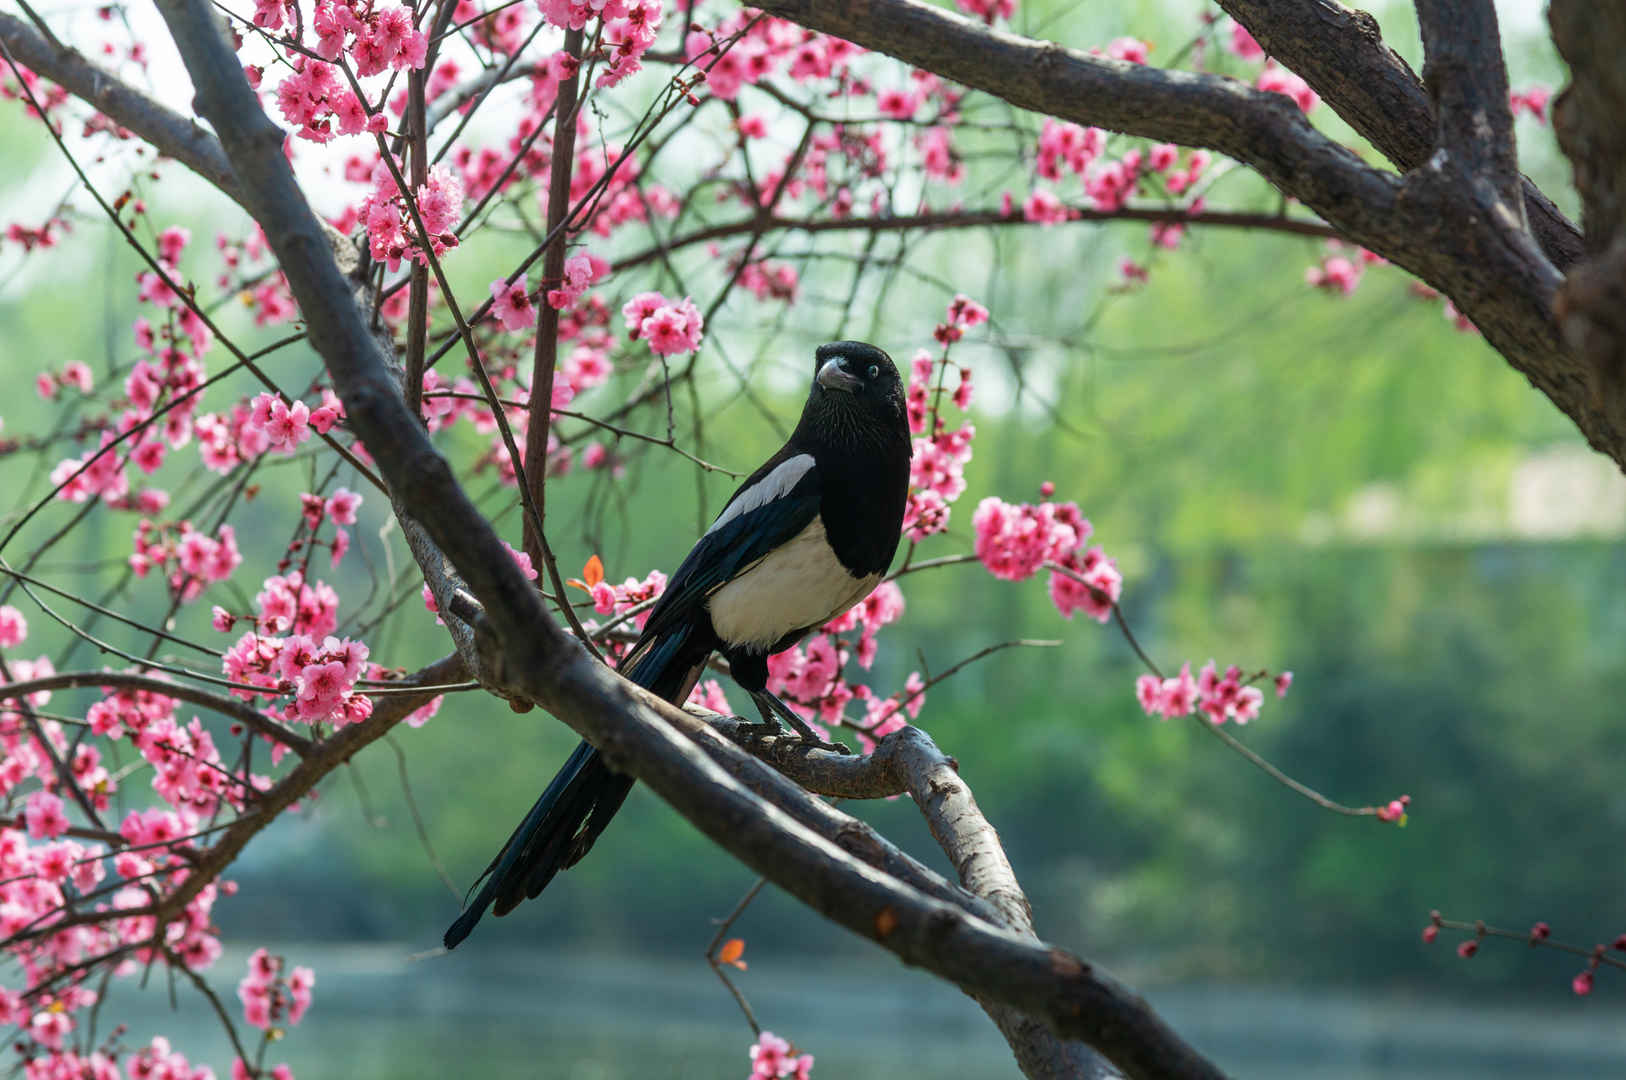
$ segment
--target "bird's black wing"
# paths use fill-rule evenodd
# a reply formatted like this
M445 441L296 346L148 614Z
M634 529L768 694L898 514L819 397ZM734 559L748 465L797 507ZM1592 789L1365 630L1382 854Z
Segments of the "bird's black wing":
M652 611L639 642L629 654L629 659L640 652L640 646L659 641L667 632L687 622L695 610L704 604L707 597L805 529L819 514L822 489L818 468L812 466L810 454L808 467L785 489L714 526L698 541L669 580L666 589ZM750 505L763 491L757 486L770 482L775 469L800 456L783 450L743 483L718 518L727 517L734 504Z

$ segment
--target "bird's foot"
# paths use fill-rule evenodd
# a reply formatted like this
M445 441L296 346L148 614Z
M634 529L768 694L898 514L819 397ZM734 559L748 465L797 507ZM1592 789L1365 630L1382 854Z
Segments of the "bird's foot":
M777 721L770 719L759 722L744 722L741 717L742 722L739 727L740 734L751 740L758 740L783 735L783 729Z
M792 713L790 717L790 721L803 745L843 755L851 755L851 749L840 743L824 740L804 721Z

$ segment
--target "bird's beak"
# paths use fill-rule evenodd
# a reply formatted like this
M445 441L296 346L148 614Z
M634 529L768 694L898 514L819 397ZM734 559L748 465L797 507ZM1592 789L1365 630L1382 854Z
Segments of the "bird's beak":
M815 381L827 390L834 390L846 393L854 393L862 386L862 380L843 369L838 358L832 358L824 363L817 372Z

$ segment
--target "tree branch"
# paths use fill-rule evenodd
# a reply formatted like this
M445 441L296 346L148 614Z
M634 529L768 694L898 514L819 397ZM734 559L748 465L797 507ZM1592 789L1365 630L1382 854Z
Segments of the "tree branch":
M1086 1039L1134 1076L1220 1076L1219 1071L1183 1042L1138 998L1076 957L1015 935L861 864L777 808L765 804L702 753L690 738L705 738L749 767L766 770L696 720L625 682L560 632L408 411L385 371L385 363L280 152L280 133L261 110L205 0L160 0L159 6L193 79L199 110L214 126L245 185L245 199L279 258L309 328L311 343L324 358L351 420L391 487L455 565L485 609L476 632L494 640L517 687L601 748L609 765L638 777L725 848L829 918L971 991L1026 1012L1064 1036ZM350 753L372 719L336 733L295 770L314 768L329 752ZM277 809L267 794L264 812Z
M151 692L206 708L238 722L303 756L311 751L312 741L269 718L246 702L238 699L209 692L192 686L128 672L107 671L62 672L34 679L0 685L0 701L45 690L114 687Z
M1266 52L1305 79L1335 112L1401 170L1409 170L1425 162L1435 146L1437 127L1428 91L1411 67L1384 43L1377 21L1368 12L1346 8L1335 0L1305 0L1287 5L1266 0L1218 0L1221 7L1252 34ZM1523 177L1521 184L1526 217L1545 254L1559 270L1567 269L1582 253L1580 232L1531 181Z
M1490 0L1415 0L1425 49L1424 81L1435 104L1438 117L1437 147L1456 161L1456 171L1466 179L1489 184L1497 196L1521 215L1523 206L1507 80L1496 13Z
M878 232L921 231L998 226L1037 226L1019 211L987 210L927 211L897 216L796 219L778 214L704 227L615 261L616 272L659 259L675 250L728 237L782 230L812 234L836 231ZM1110 212L1087 207L1068 207L1071 220L1098 222L1137 221L1158 224L1180 224L1198 227L1256 229L1311 237L1336 238L1342 234L1319 221L1274 214L1216 211L1195 214L1184 208L1126 207Z
M236 202L243 203L237 178L218 140L190 119L173 111L94 64L75 49L53 45L33 27L12 14L0 10L0 40L21 63L80 98L169 157L187 166Z

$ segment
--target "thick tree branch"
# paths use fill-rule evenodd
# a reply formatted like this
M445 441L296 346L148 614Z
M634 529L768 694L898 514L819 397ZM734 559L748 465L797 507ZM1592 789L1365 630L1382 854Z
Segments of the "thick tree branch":
M1581 195L1586 247L1591 258L1571 271L1554 304L1567 342L1588 361L1594 374L1588 388L1593 408L1626 426L1626 130L1620 119L1626 112L1626 72L1619 61L1626 44L1626 12L1618 5L1598 5L1566 0L1554 0L1548 12L1555 44L1571 68L1571 82L1555 102L1552 120L1562 148L1574 166L1575 185Z
M875 753L902 781L926 819L935 839L958 871L961 882L969 891L993 904L1009 929L1037 941L1031 908L992 825L986 820L954 763L920 729L906 727L882 740ZM994 1000L977 999L1005 1036L1026 1077L1104 1077L1119 1075L1084 1043L1059 1039L1027 1016Z
M757 765L696 720L631 686L562 635L408 411L388 376L383 359L280 152L281 134L261 111L206 0L161 0L159 5L197 89L198 110L214 125L245 186L245 200L268 236L351 419L396 495L456 566L484 607L483 626L492 632L519 687L598 746L611 764L641 779L717 842L828 917L965 988L1024 1011L1065 1036L1086 1039L1134 1076L1218 1076L1220 1072L1184 1043L1135 996L1072 955L1016 936L863 865L737 783L678 730L697 729L730 754ZM336 744L364 725L354 725L328 741Z
M1252 167L1285 194L1300 200L1351 240L1395 262L1449 296L1502 355L1571 417L1591 444L1626 469L1626 406L1608 388L1617 376L1565 346L1552 310L1560 276L1528 232L1516 207L1459 182L1445 162L1431 157L1400 179L1373 169L1317 131L1287 97L1244 87L1233 80L1122 63L992 29L916 0L872 0L860 5L821 4L808 0L768 0L765 9L819 31L834 34L1034 111L1137 136L1212 148Z
M1497 198L1522 215L1522 199L1506 73L1496 12L1490 0L1417 0L1416 4L1425 50L1424 81L1434 102L1438 119L1437 148L1455 160L1457 173L1472 182L1489 184Z
M1384 43L1377 21L1368 12L1347 8L1335 0L1305 0L1287 5L1266 0L1218 0L1219 4L1254 36L1267 53L1304 78L1335 112L1402 171L1423 164L1434 150L1437 126L1427 90L1411 67ZM1523 177L1521 185L1526 217L1545 254L1562 271L1581 257L1581 233L1531 181Z

